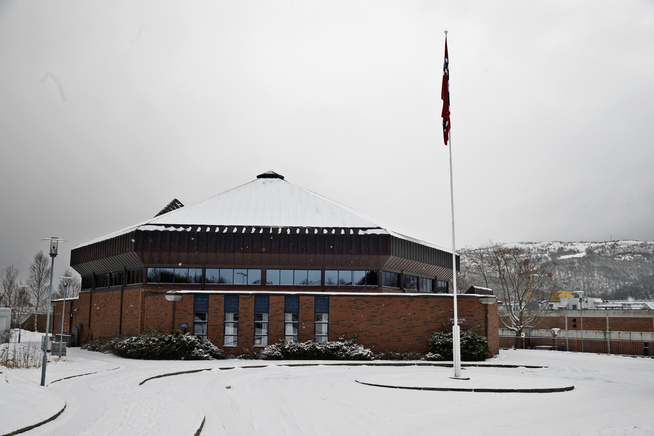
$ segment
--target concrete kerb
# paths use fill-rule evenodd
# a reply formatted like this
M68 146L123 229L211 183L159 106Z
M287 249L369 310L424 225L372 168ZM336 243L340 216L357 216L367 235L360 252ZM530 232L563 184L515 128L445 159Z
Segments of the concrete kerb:
M35 424L25 427L3 435L4 436L10 436L20 434L31 430L52 421L59 417L63 413L66 408L66 404L64 404L63 408L51 417L44 420Z
M564 392L573 390L575 386L530 388L491 388L473 387L469 388L459 387L434 387L412 386L397 386L354 380L360 384L375 387L429 391L475 392L484 393L549 393ZM360 366L383 367L423 367L427 366L436 367L452 367L453 363L421 362L340 362L336 363L324 362L310 362L249 365L217 367L216 370L230 370L238 368L245 369L257 369L271 366L290 367L335 366ZM517 368L536 369L544 369L548 366L534 365L504 364L464 363L461 367L494 368L502 368L513 369ZM210 371L214 368L203 368L199 369L167 373L147 378L139 383L140 386L153 379Z
M360 384L375 387L394 389L429 391L433 391L470 392L493 393L549 393L564 392L573 390L575 386L571 386L556 388L465 388L443 387L429 387L407 386L398 386L378 384L354 380Z

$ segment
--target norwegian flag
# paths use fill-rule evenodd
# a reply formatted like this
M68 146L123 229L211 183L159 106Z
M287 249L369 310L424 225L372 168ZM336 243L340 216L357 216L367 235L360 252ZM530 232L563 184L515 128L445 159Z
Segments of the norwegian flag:
M445 52L443 69L443 73L441 97L443 104L441 116L442 116L442 121L444 142L446 146L448 145L450 126L450 104L449 81L449 63L447 43L447 35L445 41Z

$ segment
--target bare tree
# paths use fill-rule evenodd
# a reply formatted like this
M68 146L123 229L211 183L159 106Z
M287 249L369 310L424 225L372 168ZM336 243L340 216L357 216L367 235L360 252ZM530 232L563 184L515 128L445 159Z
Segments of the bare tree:
M32 263L30 266L29 275L27 282L28 288L34 304L34 331L37 331L38 326L37 315L40 310L46 310L48 302L49 280L50 270L48 258L41 250L40 252L36 254Z
M53 299L61 299L65 297L67 299L76 298L81 290L81 281L79 277L73 275L70 269L67 268L64 273L64 277L71 277L67 289L65 288L64 284L65 280L62 278L60 278L57 288L53 293L52 296Z
M521 248L501 246L495 243L485 247L468 252L467 262L470 274L483 282L484 286L493 289L501 302L500 320L505 327L515 333L517 339L521 337L524 329L533 328L539 323L556 287L553 274L553 266L549 259L537 253Z
M20 305L20 285L18 279L19 269L11 265L4 269L2 276L2 292L0 295L0 307L9 307L12 311L12 316L11 325L13 326L17 325L18 310Z

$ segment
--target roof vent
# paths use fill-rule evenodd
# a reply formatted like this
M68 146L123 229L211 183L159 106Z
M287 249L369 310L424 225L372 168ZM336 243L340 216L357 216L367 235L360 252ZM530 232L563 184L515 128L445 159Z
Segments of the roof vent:
M285 177L281 175L272 171L268 171L266 172L258 175L256 179L279 179L283 180L284 178Z
M155 215L155 218L159 216L177 209L184 207L184 206L180 201L175 198L163 208L160 212Z

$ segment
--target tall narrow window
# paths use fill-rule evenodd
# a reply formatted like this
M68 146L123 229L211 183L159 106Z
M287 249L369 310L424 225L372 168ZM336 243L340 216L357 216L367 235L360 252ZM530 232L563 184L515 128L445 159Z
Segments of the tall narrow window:
M254 346L259 346L263 347L268 345L268 334L269 300L269 296L265 295L255 295L254 310L255 308L254 339Z
M193 329L194 335L203 340L207 340L208 326L208 295L194 295L194 320Z
M223 345L229 347L236 347L238 344L238 334L239 312L239 295L225 295L224 306L225 319L224 328L224 340Z
M285 325L284 323L285 338L287 341L298 342L299 328L299 296L295 295L290 295L285 297Z
M315 333L314 338L315 342L328 342L329 338L328 334L329 316L329 296L316 296L314 302L315 313L314 319Z

